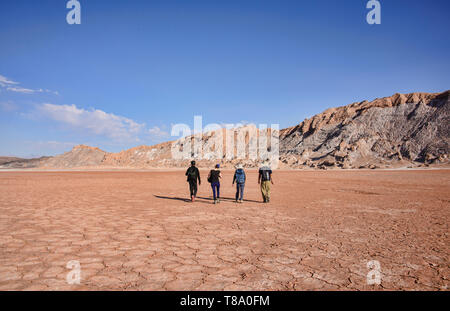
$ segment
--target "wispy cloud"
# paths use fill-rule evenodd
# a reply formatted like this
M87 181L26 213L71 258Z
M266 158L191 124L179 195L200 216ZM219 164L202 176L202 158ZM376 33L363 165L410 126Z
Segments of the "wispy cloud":
M9 79L2 75L0 75L0 86L4 88L8 91L13 92L26 94L43 93L50 93L55 95L59 95L60 94L56 91L49 90L40 88L41 89L34 89L26 88L18 86L19 82L16 82Z
M19 87L7 87L7 89L5 90L15 92L21 93L30 94L37 92L35 90Z
M102 111L97 109L87 110L79 108L74 105L57 105L46 103L39 106L38 109L43 115L51 119L62 123L77 129L85 130L96 135L102 135L118 141L139 141L138 134L145 128L145 124L141 124L136 122L131 119Z
M4 86L5 87L9 85L15 85L20 83L10 80L4 76L0 75L0 86Z
M56 91L52 91L47 89L30 89L19 87L7 87L6 90L9 91L15 92L28 94L41 93L49 93L57 95L59 95L60 94Z
M161 138L169 137L170 136L169 133L163 130L159 127L158 126L154 126L148 130L148 132L151 136L151 137L156 139Z

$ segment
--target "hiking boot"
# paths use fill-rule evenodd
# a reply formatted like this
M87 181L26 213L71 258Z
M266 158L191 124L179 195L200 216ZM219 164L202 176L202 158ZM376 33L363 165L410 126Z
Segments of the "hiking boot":
M217 203L220 203L220 199L217 199Z
M213 204L217 204L217 200L214 200Z

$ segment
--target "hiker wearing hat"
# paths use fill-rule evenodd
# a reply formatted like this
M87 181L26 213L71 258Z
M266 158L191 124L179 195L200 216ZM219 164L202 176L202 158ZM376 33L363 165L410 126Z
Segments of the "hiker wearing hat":
M222 178L222 176L220 170L220 165L216 164L215 168L210 171L208 175L208 182L210 182L213 193L214 204L219 203L220 203L220 178ZM216 194L217 191L217 196Z
M270 187L272 183L273 185L272 171L269 165L269 161L265 161L262 166L259 170L258 182L261 186L261 191L263 198L264 203L269 203L270 201Z
M236 203L242 203L243 199L244 188L245 186L246 177L245 173L241 164L237 164L233 179L232 186L236 181L236 193L235 200L236 198Z
M200 186L201 184L200 173L198 169L195 165L196 165L196 161L191 161L191 165L187 170L185 175L187 176L187 181L189 184L191 201L194 202L197 194L197 179Z

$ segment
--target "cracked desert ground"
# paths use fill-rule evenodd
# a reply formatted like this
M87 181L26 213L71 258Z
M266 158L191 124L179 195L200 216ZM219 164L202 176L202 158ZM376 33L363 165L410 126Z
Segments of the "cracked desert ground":
M275 171L271 204L262 204L255 170L248 170L244 204L237 204L232 201L235 191L231 184L233 171L224 171L221 189L223 200L219 205L212 205L210 188L206 180L207 171L202 170L204 182L200 187L198 202L186 202L188 189L183 170L154 171L97 171L43 172L18 171L0 172L0 290L386 290L448 290L450 281L449 254L450 170L334 171ZM381 270L381 285L367 285L368 263L371 259L379 261ZM81 267L81 284L67 284L66 279L69 270L66 266L70 260L79 260Z

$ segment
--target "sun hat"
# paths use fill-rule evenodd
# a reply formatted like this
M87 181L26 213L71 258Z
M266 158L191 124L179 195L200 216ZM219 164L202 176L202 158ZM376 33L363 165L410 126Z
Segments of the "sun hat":
M266 160L263 160L261 165L264 167L270 167L270 160L268 159L264 159Z

